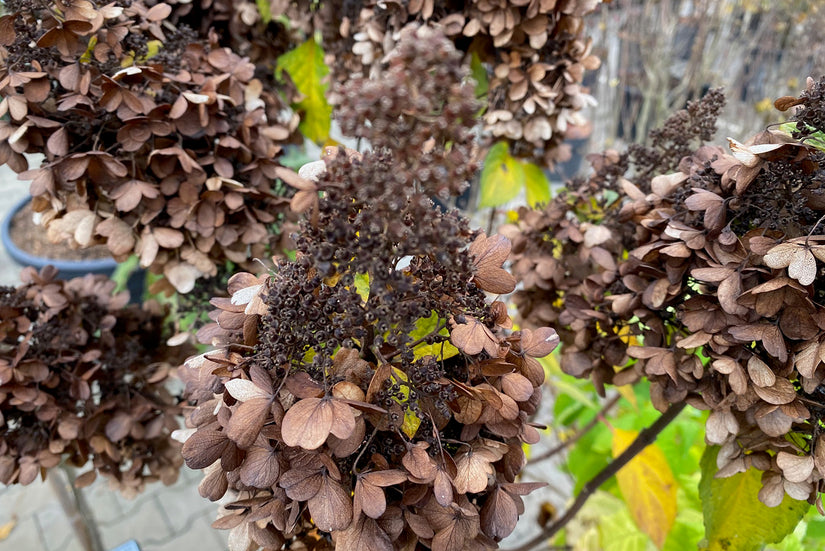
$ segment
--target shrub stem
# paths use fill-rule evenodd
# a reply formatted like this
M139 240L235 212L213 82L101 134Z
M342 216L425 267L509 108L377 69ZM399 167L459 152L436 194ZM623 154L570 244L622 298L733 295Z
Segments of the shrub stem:
M586 483L576 498L574 502L561 518L542 529L541 533L524 544L508 551L529 551L549 539L572 520L588 499L599 487L614 475L640 452L655 441L659 433L673 421L685 407L687 403L681 402L670 406L652 425L641 431L629 447Z

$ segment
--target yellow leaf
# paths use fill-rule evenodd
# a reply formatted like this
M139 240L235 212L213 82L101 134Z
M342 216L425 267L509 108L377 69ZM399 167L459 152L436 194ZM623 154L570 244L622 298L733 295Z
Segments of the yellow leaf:
M325 95L328 85L325 77L329 74L329 69L324 62L324 51L314 38L311 38L297 47L279 56L276 62L276 69L278 76L282 70L287 72L295 85L302 99L293 104L293 108L302 113L299 127L305 136L316 143L324 143L329 135L332 108L327 101Z
M543 171L539 166L531 163L522 163L525 177L525 187L527 203L532 207L549 203L551 198L550 183Z
M369 297L370 291L370 281L368 272L363 274L356 274L354 277L354 284L357 292L365 303L366 303Z
M620 490L635 522L639 529L648 534L656 545L661 549L676 519L677 505L677 486L673 474L661 449L652 443L643 450L616 474ZM614 458L619 456L636 438L639 432L614 429L613 435L612 452Z
M143 60L144 61L152 58L157 55L162 47L163 47L163 43L159 40L151 40L146 43L147 49L147 53Z
M448 341L438 343L427 344L426 341L415 346L413 350L415 359L417 360L429 355L435 357L437 361L442 361L459 354L459 351L454 345ZM410 334L411 340L418 340L426 336L435 330L438 326L440 319L437 312L432 311L429 318L421 318L416 321L416 327ZM449 337L449 332L445 326L437 334L444 337Z
M523 164L511 156L506 142L498 142L490 150L485 159L479 182L480 192L479 208L492 207L502 205L515 198L525 185L526 177Z
M392 397L396 402L405 407L405 411L404 420L400 429L405 434L411 439L414 437L421 423L421 419L418 416L411 408L407 407L409 396L409 387L405 384L400 384L400 392L404 398ZM409 379L407 375L400 369L393 367L391 377L394 383L402 382L407 383Z
M80 63L88 64L92 58L93 51L98 41L96 36L92 36L89 41L89 43L86 50L79 60Z
M626 399L632 406L636 410L638 410L638 402L635 394L631 385L625 385L616 387L616 389L622 397Z
M12 515L11 519L7 522L1 525L0 526L0 541L7 539L15 527L17 523L17 515Z

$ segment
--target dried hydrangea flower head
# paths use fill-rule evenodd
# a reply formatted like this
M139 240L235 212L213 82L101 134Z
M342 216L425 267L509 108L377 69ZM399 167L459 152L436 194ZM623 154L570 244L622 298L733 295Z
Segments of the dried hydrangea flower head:
M578 112L593 101L581 84L585 70L598 69L599 59L591 53L591 40L583 35L584 24L583 17L600 3L596 0L569 0L561 2L520 2L481 0L453 4L428 0L405 3L368 2L363 4L331 3L321 10L325 46L335 59L333 77L343 80L356 72L380 81L386 55L392 55L401 29L421 24L443 31L469 61L470 52L477 56L488 83L486 108L482 117L484 130L496 138L508 140L515 155L547 165L566 158L570 151L561 143L568 132L585 133L586 121Z
M56 270L47 266L39 273L28 267L21 274L22 286L0 288L0 482L28 484L64 459L77 467L92 466L77 479L79 486L91 483L98 473L110 479L111 485L130 497L141 491L146 483L159 480L168 485L175 481L182 463L179 446L169 437L177 427L177 399L164 388L170 371L191 350L166 347L162 340L163 311L154 303L143 308L127 304L128 292L112 296L115 283L104 277L90 275L68 281L55 279Z
M155 3L150 7L140 2L99 7L87 0L37 2L15 0L5 3L6 13L0 20L0 114L9 114L8 120L0 121L0 160L31 181L34 210L41 212L50 237L76 248L104 242L118 261L138 254L141 265L165 276L167 290L190 291L198 277L215 274L216 266L228 260L244 264L249 258L264 256L277 246L269 228L285 216L287 200L277 193L277 156L298 125L297 115L279 119L289 102L273 92L266 79L255 78L256 66L221 44L216 33L199 36L183 23L176 27L169 22L178 18L169 4ZM45 162L30 171L24 153L43 153Z
M651 396L657 408L684 401L711 412L707 422L707 442L722 445L718 456L719 476L733 475L752 466L765 471L760 499L771 507L779 504L785 494L822 505L819 490L825 477L825 436L821 435L825 373L821 352L825 334L824 284L825 239L823 235L825 155L820 149L775 130L760 133L744 143L729 138L729 148L701 145L685 157L679 141L661 142L652 155L635 156L644 163L636 175L628 172L634 157L612 153L595 157L597 171L585 185L553 201L543 212L521 212L519 227L508 230L514 236L515 274L524 278L524 289L514 297L524 318L535 324L556 323L563 343L562 368L573 375L592 378L598 385L631 383L644 376L651 381ZM712 105L694 106L674 117L658 135L659 140L683 125L690 112L713 115ZM814 85L800 98L802 125L814 111L825 109ZM710 118L695 126L699 139L714 124Z
M404 138L362 155L338 150L326 158L326 168L315 181L293 179L298 190L292 205L307 212L297 239L297 260L280 264L269 275L236 274L229 282L230 299L213 299L215 323L200 330L198 337L221 348L187 360L184 377L197 405L187 418L193 429L182 450L189 467L206 469L200 493L213 500L234 493L214 526L228 529L233 550L251 544L275 549L286 543L320 549L388 551L415 548L455 551L492 548L513 530L522 506L520 497L537 485L515 482L525 460L521 444L539 439L528 419L537 409L544 373L536 358L548 354L559 340L551 328L505 334L510 321L502 302L489 303L484 291L507 293L515 288L515 279L501 267L511 248L505 238L474 233L458 212L441 212L429 197L442 191L457 192L463 182L444 182L427 174L450 174L464 142L442 136L462 130L452 114L441 111L443 97L431 96L427 114L420 103L398 113L394 104L375 107L352 127L365 134L386 120L412 130ZM413 97L413 85L473 104L461 83L463 74L448 40L428 30L421 34L410 33L400 44L401 62L387 73L396 76L384 82L388 98ZM428 138L418 128L420 118L430 116L433 131ZM454 81L442 82L441 64ZM423 70L409 62L423 59ZM359 105L342 111L357 114Z

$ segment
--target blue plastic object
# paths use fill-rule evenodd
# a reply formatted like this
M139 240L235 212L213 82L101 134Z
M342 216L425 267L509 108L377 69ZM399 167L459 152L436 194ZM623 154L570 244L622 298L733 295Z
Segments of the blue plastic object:
M139 546L135 540L130 540L126 542L113 549L112 551L141 551Z
M48 265L52 265L58 269L58 277L66 280L83 276L88 273L102 274L111 276L118 264L113 258L108 258L85 260L66 260L52 259L35 256L21 249L11 240L10 233L11 220L31 199L26 197L13 206L8 215L3 221L0 230L0 236L4 247L13 260L22 266L31 266L39 270ZM130 278L127 285L131 300L137 302L141 300L143 292L143 286L145 274L143 270L137 270Z

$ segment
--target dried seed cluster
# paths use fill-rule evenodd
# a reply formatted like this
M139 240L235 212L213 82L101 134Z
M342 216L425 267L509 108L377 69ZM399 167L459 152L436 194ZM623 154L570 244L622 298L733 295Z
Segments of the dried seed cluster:
M0 123L0 160L31 181L34 210L41 212L51 238L80 248L104 241L118 260L137 253L143 266L163 275L179 292L188 292L198 277L215 274L215 265L230 260L239 264L278 248L273 230L284 219L286 188L277 185L280 167L275 160L297 127L297 115L291 114L267 78L255 78L255 66L220 43L217 33L198 34L182 23L176 27L170 23L178 17L169 4L114 3L99 7L87 0L40 2L16 0L5 3L7 13L0 20L0 113L10 117ZM22 153L43 153L46 158L40 168L30 170Z
M39 273L28 267L21 274L22 286L0 288L0 482L28 484L63 460L80 468L90 462L92 469L79 476L78 485L90 484L98 473L110 479L111 484L129 497L141 491L146 483L159 480L169 485L175 481L181 466L180 447L169 437L177 426L178 402L164 387L172 367L191 351L166 347L162 339L163 313L157 305L148 304L142 309L134 305L126 306L128 294L111 295L115 283L103 277L90 275L69 281L55 280L56 270L48 266Z
M409 25L424 24L442 29L462 53L477 55L489 81L485 111L482 117L485 131L497 138L508 140L515 155L550 165L570 154L562 145L563 138L575 127L582 133L587 122L578 112L592 100L580 84L585 71L599 67L599 59L590 53L591 41L583 36L583 17L598 5L598 0L533 1L479 0L457 4L427 0L406 3L388 2L344 3L344 8L322 10L324 41L335 60L332 71L340 80L356 72L379 79L383 57L395 48L399 31Z
M285 545L320 549L389 551L422 547L446 551L491 549L513 530L522 506L520 497L537 486L515 480L525 461L521 444L539 439L528 419L537 409L544 372L535 358L548 354L559 340L549 327L505 335L503 329L512 325L502 302L486 303L484 292L509 293L516 286L513 277L501 268L511 248L505 238L474 233L456 212L440 212L428 196L444 189L455 193L461 185L418 175L424 165L434 173L450 174L452 153L461 152L462 142L442 143L444 120L454 121L432 97L432 112L422 113L415 104L396 112L394 100L354 125L356 135L387 121L414 130L397 147L388 141L382 150L361 155L337 150L326 158L326 170L314 180L292 179L299 191L292 204L307 211L298 238L298 260L280 263L272 275L236 274L229 283L230 298L213 299L215 323L199 330L200 339L221 348L188 360L182 376L198 406L187 416L192 432L182 451L188 465L207 472L199 491L213 501L233 493L215 527L229 528L231 549L245 549L251 544L273 550ZM428 29L403 37L398 51L421 54L397 59L386 86L406 87L388 96L413 98L412 86L455 94L461 91L459 61L447 40ZM433 132L420 144L416 138L420 116L432 121ZM454 81L442 87L439 66L447 60Z
M823 152L778 131L760 132L745 144L730 139L730 154L719 147L703 145L681 159L662 157L661 169L645 188L634 183L627 157L612 153L596 157L597 172L575 191L559 196L542 212L522 211L518 229L513 227L516 276L523 278L525 288L514 297L522 315L532 324L556 324L563 342L562 368L573 375L592 378L600 389L605 383L628 384L646 376L651 382L652 399L658 408L684 401L711 412L707 422L707 441L722 445L718 461L721 477L754 467L764 471L760 500L769 505L778 506L785 494L814 502L822 509L820 493L825 472L825 437L822 433L825 323L823 265L825 261ZM802 114L824 107L812 104L809 92ZM694 111L712 112L711 106L692 106Z

